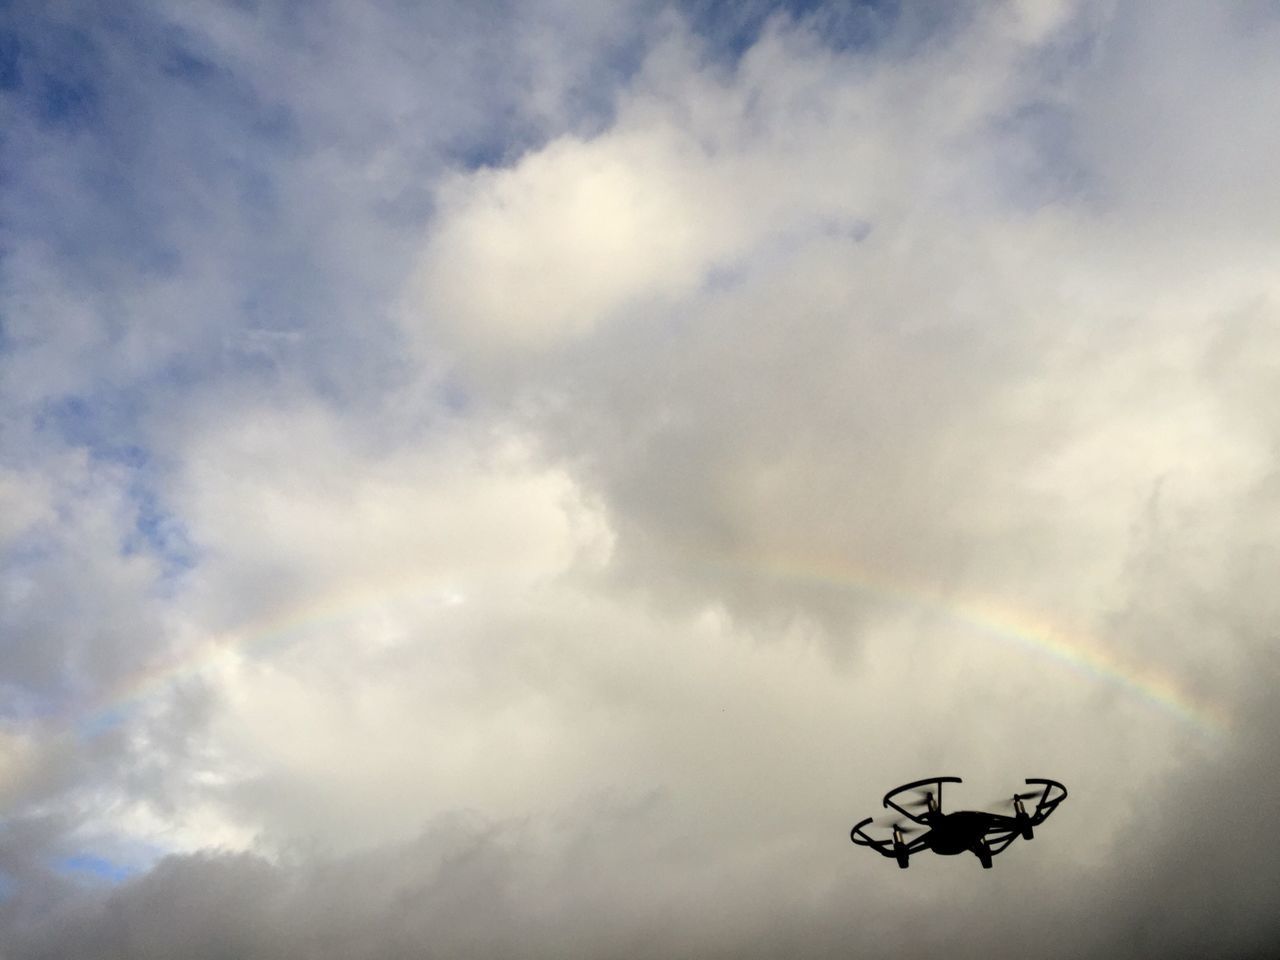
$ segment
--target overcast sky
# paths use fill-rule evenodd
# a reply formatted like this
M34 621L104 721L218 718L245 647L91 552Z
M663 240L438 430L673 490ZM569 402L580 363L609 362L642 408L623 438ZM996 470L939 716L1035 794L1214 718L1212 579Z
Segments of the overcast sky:
M1262 957L1279 950L1280 594L1280 8L1271 0L1008 0L368 2L15 0L0 12L0 954L2 958L374 958ZM906 872L847 839L893 785L933 775L962 776L950 803L988 809L1032 776L1063 780L1071 796L1043 826L983 870L974 857L917 857Z

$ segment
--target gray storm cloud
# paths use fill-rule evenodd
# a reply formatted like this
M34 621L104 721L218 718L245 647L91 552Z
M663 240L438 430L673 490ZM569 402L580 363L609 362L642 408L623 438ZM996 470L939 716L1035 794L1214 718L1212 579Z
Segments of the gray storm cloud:
M1280 22L1267 6L1027 1L941 8L929 3L756 7L726 19L700 4L258 8L15 8L0 15L0 83L8 116L0 325L0 587L0 950L6 957L793 956L1266 956L1274 945L1276 708L1277 420L1276 129L1267 110ZM957 801L982 807L1031 775L1063 779L1072 796L1043 828L984 871L970 858L921 860L904 872L849 845L846 832L893 784L937 773L965 777Z

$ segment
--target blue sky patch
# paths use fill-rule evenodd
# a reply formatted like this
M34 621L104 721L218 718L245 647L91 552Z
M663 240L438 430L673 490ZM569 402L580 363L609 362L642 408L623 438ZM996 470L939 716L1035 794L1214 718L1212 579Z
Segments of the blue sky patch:
M218 69L214 64L179 45L175 45L168 52L167 56L161 65L161 71L165 76L198 86L207 83L218 73Z
M19 58L21 46L18 36L15 32L0 29L0 90L16 90L21 84L22 72L20 66Z
M134 533L120 546L124 553L151 552L163 561L167 576L176 576L194 566L195 551L180 520L164 508L156 487L155 467L151 455L144 446L129 439L136 430L136 393L119 391L114 394L102 392L92 400L79 396L65 397L48 404L38 422L41 428L56 433L66 445L85 448L95 460L125 468L129 471L126 492L134 509Z
M20 91L31 102L34 113L43 123L53 126L81 126L97 117L99 96L93 77L101 68L99 51L87 32L58 23L41 24L37 21L19 33L15 30L0 32L0 88Z
M834 49L846 50L873 47L887 35L900 16L900 0L863 0L859 2L833 4L820 0L783 0L779 2L734 2L730 0L682 0L680 7L688 18L691 26L708 44L714 57L734 63L758 41L766 25L775 17L782 16L797 22L812 22L825 42Z
M56 871L71 878L92 883L117 884L140 872L140 867L123 864L103 857L88 853L78 853L54 861L53 866Z
M76 732L83 741L92 741L119 728L123 724L132 716L132 703L120 705L113 705L93 712L79 720L76 725Z
M47 122L60 125L74 125L88 122L95 115L96 95L94 87L85 78L70 78L47 76L42 79L38 102L40 118Z
M194 567L196 562L196 551L187 534L186 528L176 515L164 509L157 494L139 478L130 488L129 493L136 510L134 536L125 541L124 548L126 553L145 551L155 553L164 563L166 577L174 577Z

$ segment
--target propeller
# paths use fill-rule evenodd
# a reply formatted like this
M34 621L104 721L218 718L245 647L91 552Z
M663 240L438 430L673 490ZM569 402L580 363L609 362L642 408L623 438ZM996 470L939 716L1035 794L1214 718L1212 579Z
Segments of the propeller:
M925 808L929 807L933 800L934 796L932 792L926 792L922 797L912 800L903 802L902 806L909 808Z
M997 800L992 801L990 805L995 806L1000 805L1013 807L1016 800L1024 800L1036 798L1041 795L1041 791L1036 790L1019 793L1016 793L1011 796L1006 796Z

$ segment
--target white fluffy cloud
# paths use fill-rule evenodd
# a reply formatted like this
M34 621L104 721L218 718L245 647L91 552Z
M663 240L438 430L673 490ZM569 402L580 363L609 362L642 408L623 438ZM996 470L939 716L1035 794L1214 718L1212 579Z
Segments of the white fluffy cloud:
M508 22L489 13L319 10L290 16L206 11L177 23L185 56L139 69L125 89L166 68L186 92L152 107L174 124L161 144L135 134L150 160L203 157L207 130L179 122L193 99L246 139L191 191L163 195L182 254L146 276L101 253L98 272L48 242L10 263L2 399L24 426L0 437L5 630L23 640L5 647L0 914L13 956L173 954L389 956L428 950L514 956L835 954L876 942L887 956L1045 947L1051 955L1203 948L1215 888L1240 951L1275 931L1260 906L1275 868L1233 834L1182 881L1180 844L1203 827L1216 781L1274 796L1263 735L1276 721L1256 691L1274 672L1277 417L1271 375L1279 356L1270 121L1259 95L1278 76L1266 49L1280 27L1262 7L1027 2L905 8L873 41L847 43L834 8L758 17L741 48L710 48L693 11L620 8L579 21L571 4L542 4ZM843 839L892 784L935 773L964 776L956 801L981 808L1029 775L1061 777L1073 795L1043 830L958 894L971 863L928 859L904 875ZM25 104L33 156L60 135ZM202 247L189 211L218 209ZM60 299L57 266L78 282ZM1161 927L1172 902L1186 922Z

